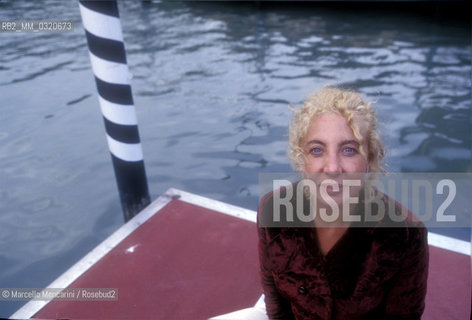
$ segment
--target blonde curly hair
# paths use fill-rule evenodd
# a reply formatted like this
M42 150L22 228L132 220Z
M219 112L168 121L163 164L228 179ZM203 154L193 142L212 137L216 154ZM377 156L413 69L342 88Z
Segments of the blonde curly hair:
M367 159L371 172L376 173L381 173L385 171L382 166L382 162L385 152L378 133L378 127L377 118L370 102L364 100L359 93L332 87L325 86L319 91L313 94L302 104L301 108L293 109L293 117L289 127L289 139L288 156L295 171L304 172L304 151L302 147L302 142L313 119L323 113L336 113L345 117L356 139L361 144L360 153ZM353 120L355 118L359 119L367 124L367 134L365 137L361 135L358 127ZM367 156L362 144L367 139L368 152Z

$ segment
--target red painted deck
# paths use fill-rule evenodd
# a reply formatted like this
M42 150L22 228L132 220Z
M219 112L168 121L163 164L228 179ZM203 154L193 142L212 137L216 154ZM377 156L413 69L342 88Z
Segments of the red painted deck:
M31 302L13 316L18 317L52 318L135 319L203 319L254 306L262 292L259 281L256 225L252 222L190 203L180 200L168 198L168 203L133 231L90 267L79 274L77 279L69 282L68 288L118 288L118 301L52 301L40 307ZM469 319L471 296L470 256L430 246L430 270L426 308L423 319Z
M471 315L471 256L450 251L432 246L430 246L430 261L426 302L426 308L422 319L429 320L465 320L470 319Z
M256 247L257 237L254 223L195 206L178 200L173 200L157 214L136 230L69 287L76 288L118 288L119 300L103 302L91 301L66 301L51 302L36 314L36 318L96 318L163 319L205 319L220 314L254 305L261 293L257 271L258 264ZM135 245L134 253L128 253L127 249Z

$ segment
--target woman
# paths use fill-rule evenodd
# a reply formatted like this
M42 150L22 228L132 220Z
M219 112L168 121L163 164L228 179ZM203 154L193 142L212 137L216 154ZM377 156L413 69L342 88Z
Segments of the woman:
M304 102L301 108L294 111L294 117L289 130L289 156L295 170L303 173L317 188L303 188L303 202L315 199L316 206L303 206L306 215L312 214L314 218L309 228L286 226L272 227L266 222L274 218L274 209L277 205L273 193L266 194L261 201L258 212L259 228L259 251L262 282L269 319L420 319L424 309L428 266L427 232L424 226L409 211L401 222L392 223L389 213L380 221L368 224L354 219L343 219L344 214L363 217L367 201L352 201L344 205L353 192L361 199L364 192L359 188L343 192L346 187L342 182L355 177L363 187L363 176L367 174L373 175L383 171L381 167L384 151L377 132L377 120L370 103L364 101L358 93L332 88L324 88ZM294 192L289 202L296 207L300 202ZM334 207L342 209L334 219L322 219L333 216ZM397 202L394 207L396 215L404 209ZM381 198L384 204L391 200L382 194ZM277 191L287 196L287 187ZM323 181L332 182L323 188ZM291 188L296 189L297 182Z

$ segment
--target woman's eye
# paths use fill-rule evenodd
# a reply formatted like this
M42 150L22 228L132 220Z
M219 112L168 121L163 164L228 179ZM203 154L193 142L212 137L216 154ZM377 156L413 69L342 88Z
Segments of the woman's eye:
M348 155L352 155L356 154L357 150L351 147L345 147L343 150L344 153Z
M315 147L316 148L312 148L310 151L312 154L317 155L321 154L322 151L321 148Z

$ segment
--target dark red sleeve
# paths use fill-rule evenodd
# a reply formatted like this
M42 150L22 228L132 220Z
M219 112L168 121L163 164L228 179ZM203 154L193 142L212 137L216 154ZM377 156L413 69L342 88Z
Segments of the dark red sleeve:
M386 319L420 319L425 307L425 299L427 283L429 255L427 239L427 229L424 227L413 228L409 228L408 243L407 251L401 264L401 268L398 273L392 280L391 286L386 294L385 309Z
M268 252L266 251L269 236L268 233L268 228L260 227L258 222L259 247L258 245L259 255L260 269L261 281L265 298L266 311L269 319L294 319L291 309L290 303L282 296L280 294L275 284L272 271L265 267ZM262 200L258 210L258 221L261 214L263 214L263 203L266 198Z

